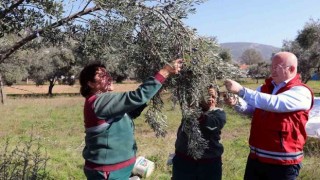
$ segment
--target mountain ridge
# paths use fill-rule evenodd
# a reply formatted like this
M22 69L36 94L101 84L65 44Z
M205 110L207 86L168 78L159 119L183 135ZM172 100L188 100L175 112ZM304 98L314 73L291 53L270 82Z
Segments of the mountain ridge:
M273 53L279 52L281 49L281 48L270 45L256 43L250 42L229 42L225 43L220 43L220 46L224 49L229 49L232 56L233 61L235 62L239 62L240 60L240 58L243 52L248 49L254 49L261 53L262 56L265 61L269 61L271 58Z

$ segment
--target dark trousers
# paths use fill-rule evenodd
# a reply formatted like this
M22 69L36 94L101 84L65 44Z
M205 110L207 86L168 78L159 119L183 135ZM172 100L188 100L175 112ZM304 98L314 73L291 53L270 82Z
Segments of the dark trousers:
M259 162L258 160L254 159L248 158L244 177L244 180L294 180L298 177L300 168L301 168L301 164L289 165L278 165Z
M131 174L132 170L134 166L134 164L131 165L115 171L107 172L106 172L95 170L84 168L84 172L87 178L87 180L128 180Z
M220 159L213 162L197 162L184 159L176 155L173 159L172 180L221 180L222 176L222 166L221 157Z

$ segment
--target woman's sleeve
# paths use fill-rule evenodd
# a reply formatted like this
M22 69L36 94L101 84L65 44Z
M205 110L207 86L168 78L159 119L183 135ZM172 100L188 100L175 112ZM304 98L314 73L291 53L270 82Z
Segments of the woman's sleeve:
M98 118L104 119L109 118L115 117L133 111L149 101L159 90L162 86L161 82L160 82L154 77L150 77L143 83L134 91L130 91L121 93L112 93L108 92L99 95L94 104L94 110Z

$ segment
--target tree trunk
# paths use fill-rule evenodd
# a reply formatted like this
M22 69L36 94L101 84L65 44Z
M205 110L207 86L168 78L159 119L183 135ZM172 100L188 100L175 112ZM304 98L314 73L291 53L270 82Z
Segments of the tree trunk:
M53 79L52 81L50 78L49 83L50 83L49 86L48 91L48 95L51 96L53 95L52 91L55 84L55 80Z
M4 98L5 96L3 90L3 83L2 78L0 73L0 94L1 98L0 96L1 100L1 103L4 104Z

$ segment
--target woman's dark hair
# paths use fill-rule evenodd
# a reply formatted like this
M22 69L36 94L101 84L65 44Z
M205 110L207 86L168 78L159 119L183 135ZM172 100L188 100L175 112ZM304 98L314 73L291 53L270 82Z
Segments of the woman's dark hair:
M100 68L106 68L103 64L99 62L95 62L95 63L90 64L84 67L82 71L81 70L79 78L80 84L80 92L83 97L89 96L91 92L91 88L88 85L88 83L89 81L94 82L94 78L96 74L96 71Z

